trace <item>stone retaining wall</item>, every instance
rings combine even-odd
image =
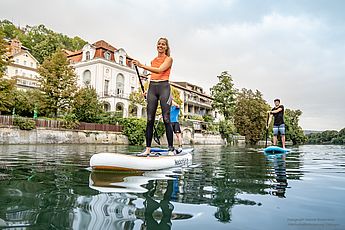
[[[122,144],[127,145],[128,141],[127,137],[121,133],[108,131],[67,130],[38,128],[29,131],[20,129],[16,127],[0,127],[0,144],[77,144],[81,143],[94,144],[113,144],[120,145]],[[226,141],[219,135],[215,135],[199,133],[195,133],[186,127],[183,131],[183,145],[225,145]],[[161,139],[161,146],[167,145],[165,134]],[[174,142],[177,146],[177,139],[174,134]],[[151,144],[155,145],[154,140]],[[240,143],[231,143],[235,145]]]
[[[98,144],[128,144],[128,140],[126,136],[121,133],[106,131],[92,131],[70,130],[59,130],[40,128],[34,129],[29,131],[25,130],[21,130],[15,127],[1,128],[0,126],[0,144],[63,144],[75,144],[79,143]]]

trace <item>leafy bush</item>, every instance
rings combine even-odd
[[[101,119],[101,116],[104,112],[103,108],[102,103],[98,100],[96,91],[94,88],[90,87],[86,87],[86,88],[79,89],[79,90],[76,94],[74,100],[74,107],[73,112],[75,115],[77,120],[81,122],[96,123]]]
[[[70,113],[66,115],[65,114],[64,120],[65,124],[64,122],[63,128],[70,129],[74,129],[78,127],[79,125],[79,121],[77,120],[77,116],[74,114]]]
[[[146,120],[139,118],[128,118],[120,120],[120,124],[124,126],[123,134],[127,136],[130,145],[142,145],[145,139],[146,121]]]
[[[200,115],[186,115],[186,119],[188,119],[202,121],[204,120],[202,116]]]
[[[216,135],[220,133],[219,132],[220,127],[219,123],[208,122],[206,125],[206,131],[207,133]]]
[[[213,122],[214,121],[214,117],[212,115],[206,114],[203,116],[203,120],[206,122]]]
[[[26,118],[20,117],[15,117],[13,123],[14,126],[18,126],[21,130],[31,130],[35,128],[36,126],[36,124],[34,120]]]

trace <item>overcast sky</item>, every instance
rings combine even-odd
[[[321,130],[332,129],[339,130],[345,126],[345,1],[339,0],[281,0],[130,0],[60,0],[56,1],[40,0],[0,0],[0,19],[7,19],[21,26],[43,24],[55,31],[71,36],[78,36],[91,43],[103,39],[117,48],[124,48],[129,56],[149,64],[156,54],[156,39],[162,36],[169,38],[171,54],[174,60],[171,81],[186,81],[203,87],[206,92],[218,81],[217,75],[226,70],[232,75],[236,88],[244,88],[261,91],[268,102],[273,105],[273,98],[279,98],[286,108],[302,110],[303,114],[299,123],[303,129]]]

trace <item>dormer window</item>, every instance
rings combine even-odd
[[[123,57],[121,55],[119,58],[119,64],[122,65],[123,65]]]
[[[105,59],[110,60],[111,54],[109,52],[105,52],[104,55]]]
[[[86,53],[86,60],[90,60],[90,52],[88,50]]]

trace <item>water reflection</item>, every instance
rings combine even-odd
[[[128,147],[67,146],[12,146],[0,147],[0,228],[4,227],[42,229],[158,229],[170,229],[182,224],[198,226],[202,220],[198,216],[202,215],[206,222],[218,223],[224,226],[235,223],[238,217],[234,213],[240,209],[267,211],[263,199],[283,202],[278,197],[292,200],[291,190],[296,190],[296,182],[307,172],[328,161],[316,161],[314,155],[310,158],[314,160],[306,166],[300,152],[296,151],[287,155],[270,157],[260,154],[256,150],[216,147],[199,147],[193,155],[193,167],[147,172],[116,173],[110,172],[91,172],[86,170],[92,153],[106,151],[129,152]],[[344,167],[334,160],[338,166],[336,173],[343,172]],[[328,165],[322,170],[329,172]],[[199,225],[203,230],[209,227]]]
[[[285,153],[283,154],[268,154],[267,153],[266,158],[269,163],[268,174],[271,175],[272,181],[272,189],[271,194],[278,197],[282,198],[286,198],[285,193],[288,186],[287,176],[286,171],[286,155]]]
[[[137,218],[135,214],[136,210],[136,206],[132,203],[137,199],[137,196],[124,193],[102,193],[92,196],[82,196],[78,197],[76,207],[73,211],[73,229],[133,229],[134,223]]]
[[[176,184],[176,180],[168,180],[166,188],[162,198],[159,200],[155,200],[154,197],[157,187],[157,181],[150,181],[147,187],[149,191],[143,194],[145,199],[144,203],[145,209],[143,222],[140,229],[171,229],[172,225],[172,220],[183,219],[188,219],[193,217],[189,214],[173,213],[174,205],[170,202],[174,191],[174,181]],[[159,213],[158,209],[162,209]]]
[[[82,196],[77,199],[78,207],[74,210],[73,229],[133,229],[137,224],[140,229],[171,229],[172,224],[172,220],[179,220],[192,218],[192,214],[173,212],[174,206],[170,201],[176,197],[178,182],[178,178],[168,177],[168,175],[179,176],[172,170],[164,170],[166,171],[143,172],[134,172],[130,173],[116,172],[99,172],[95,171],[90,173],[89,182],[89,187],[102,193],[92,196]]]

